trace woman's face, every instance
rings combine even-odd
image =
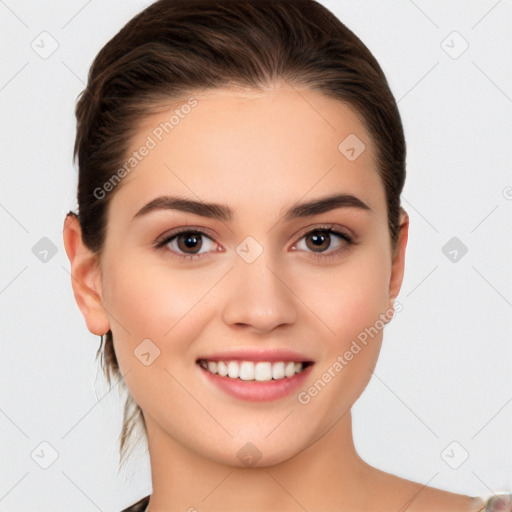
[[[173,106],[170,110],[146,117],[132,141],[129,158],[136,150],[137,163],[111,193],[106,238],[99,268],[101,285],[99,293],[113,338],[120,368],[130,392],[143,411],[151,442],[177,445],[217,461],[243,467],[251,457],[261,457],[257,465],[276,464],[306,449],[352,406],[369,381],[380,350],[383,324],[392,314],[392,298],[398,294],[403,272],[403,250],[393,264],[387,220],[385,192],[375,165],[375,152],[368,133],[350,107],[315,92],[282,87],[258,95],[222,89],[197,95]],[[200,365],[202,360],[210,361],[210,370],[225,371],[219,361],[226,363],[229,376],[215,375]],[[342,197],[316,209],[302,206],[335,196]],[[310,362],[293,377],[281,377],[301,368],[288,363]],[[236,378],[236,370],[242,371],[244,379]]]

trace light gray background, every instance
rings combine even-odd
[[[405,279],[399,299],[404,308],[385,330],[383,350],[373,378],[354,410],[355,441],[359,452],[370,464],[403,477],[446,490],[487,497],[494,492],[512,491],[512,324],[511,217],[512,212],[511,133],[512,118],[511,57],[512,1],[328,0],[322,1],[364,41],[382,65],[400,107],[408,143],[407,181],[402,198],[411,220]],[[0,388],[0,511],[118,511],[152,490],[146,447],[140,446],[124,471],[117,473],[117,446],[123,400],[114,388],[110,394],[94,361],[99,339],[88,332],[72,296],[68,263],[61,240],[64,214],[75,207],[76,172],[71,161],[75,127],[74,105],[95,54],[147,1],[96,0],[48,1],[0,0],[0,30],[2,63],[0,67],[1,155],[0,220],[2,247],[0,273],[1,357]],[[466,255],[450,253],[441,249],[455,236],[467,247]],[[43,236],[56,246],[56,255],[40,253]],[[51,462],[54,449],[59,457],[45,470],[41,466]],[[59,46],[52,55],[44,55],[52,49],[53,39]]]

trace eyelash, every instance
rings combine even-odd
[[[162,239],[156,241],[154,245],[156,249],[164,249],[173,240],[182,233],[201,235],[206,237],[214,241],[212,237],[206,232],[200,229],[189,226],[185,228],[178,228],[165,235]],[[343,232],[335,229],[331,226],[318,226],[304,233],[299,239],[299,241],[307,236],[317,232],[321,232],[330,235],[336,235],[343,239],[347,245],[354,245],[355,243],[350,236]],[[320,253],[310,252],[313,257],[323,261],[339,256],[342,251],[346,250],[347,247],[341,247],[327,253]],[[173,250],[167,249],[172,255],[182,259],[190,261],[199,259],[208,255],[212,252],[211,251],[203,254],[196,254],[190,255],[177,253]]]

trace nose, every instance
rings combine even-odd
[[[241,258],[236,261],[235,267],[229,274],[224,305],[222,312],[223,321],[229,326],[244,327],[256,333],[267,333],[278,327],[293,324],[298,317],[297,304],[298,300],[287,281],[285,273],[269,260],[264,251],[254,262],[248,263]]]

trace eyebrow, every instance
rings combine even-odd
[[[225,204],[211,203],[207,203],[176,196],[161,196],[152,200],[142,207],[135,215],[133,219],[147,214],[154,211],[163,210],[176,210],[186,212],[205,217],[225,221],[231,221],[234,215],[234,211]],[[316,215],[339,208],[356,208],[363,211],[373,211],[370,207],[360,199],[355,196],[350,194],[342,193],[319,198],[306,202],[300,203],[287,210],[284,216],[284,221],[290,221],[294,219]]]

